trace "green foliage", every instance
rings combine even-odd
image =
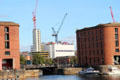
[[[53,60],[49,58],[46,58],[45,60],[45,64],[49,64],[49,65],[53,64]]]
[[[43,58],[40,54],[33,54],[33,58],[32,56],[33,60],[32,61],[34,65],[42,64],[46,63],[45,62],[44,56]]]
[[[77,58],[78,57],[75,56],[71,57],[70,62],[72,64],[76,64],[77,62]]]
[[[20,55],[20,64],[21,64],[25,65],[26,64],[26,60],[24,56]]]

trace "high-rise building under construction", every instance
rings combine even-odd
[[[32,52],[40,52],[41,50],[41,41],[40,34],[40,30],[35,28],[34,30],[33,28],[33,45],[31,49]]]

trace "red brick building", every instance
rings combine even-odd
[[[20,69],[20,58],[19,43],[19,24],[18,24],[11,22],[0,22],[0,70],[7,69]]]
[[[120,64],[120,44],[119,46],[120,40],[120,24],[118,23],[111,23],[107,24],[100,24],[96,26],[82,29],[76,31],[77,39],[77,51],[79,63],[80,66],[87,66],[104,65],[111,65]]]

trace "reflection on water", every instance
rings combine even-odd
[[[106,76],[108,75],[102,77],[104,78],[102,79],[107,80],[120,80],[120,74],[119,76],[117,75]]]
[[[83,80],[81,79],[83,78],[79,79],[81,78],[75,75],[48,75],[46,76],[40,76],[39,79],[37,78],[30,78],[25,80]]]
[[[114,75],[113,76],[103,75],[105,76],[97,75],[84,76],[72,75],[49,75],[45,76],[41,76],[38,78],[29,78],[25,80],[120,80],[120,76]]]
[[[119,76],[117,75],[95,75],[97,76],[93,75],[95,76],[79,76],[83,78],[83,80],[120,80],[120,74]]]

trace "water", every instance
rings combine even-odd
[[[109,76],[107,75],[103,76],[99,76],[93,75],[95,76],[91,75],[89,76],[85,76],[71,75],[49,75],[45,76],[41,76],[38,78],[29,78],[25,80],[120,80],[120,76],[115,75],[113,76]]]

